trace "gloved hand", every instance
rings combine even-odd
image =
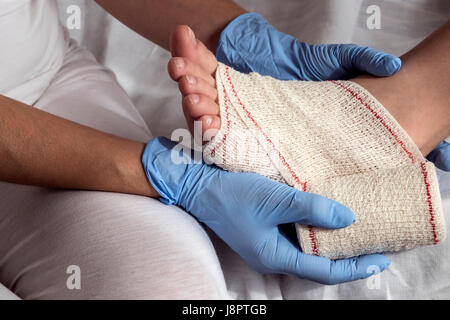
[[[385,256],[377,254],[348,259],[334,261],[321,257],[305,255],[279,231],[278,225],[296,222],[302,224],[330,228],[343,228],[354,222],[354,215],[348,208],[336,202],[314,194],[302,192],[259,175],[250,173],[233,173],[224,171],[215,166],[209,166],[204,163],[194,163],[191,155],[181,154],[173,149],[176,143],[160,137],[148,143],[142,157],[142,161],[149,180],[159,194],[163,203],[177,205],[183,208],[209,227],[247,262],[251,267],[262,273],[283,273],[290,274],[327,284],[332,284],[354,280],[371,276],[367,268],[377,266],[381,272],[391,263]],[[176,164],[171,156],[182,156],[186,163]]]
[[[394,74],[401,68],[401,61],[398,57],[376,50],[351,44],[309,45],[275,29],[261,15],[254,13],[247,13],[236,18],[222,32],[216,52],[217,59],[239,71],[247,73],[256,72],[282,80],[310,80],[314,81],[331,80],[342,80],[350,78],[360,72],[365,72],[377,76],[389,76]],[[450,171],[450,144],[444,141],[427,157],[441,170]]]
[[[362,47],[352,44],[310,45],[299,41],[294,37],[278,31],[267,22],[261,15],[254,13],[246,13],[233,20],[222,32],[216,52],[217,59],[239,71],[247,73],[252,72],[257,72],[263,75],[268,75],[281,80],[311,80],[315,81],[332,80],[342,80],[347,79],[361,72],[366,72],[376,76],[389,76],[394,74],[401,68],[401,61],[398,57],[366,47]]]

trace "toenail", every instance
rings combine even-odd
[[[181,69],[184,68],[185,64],[184,60],[180,58],[175,58],[177,59],[174,59],[175,64],[177,68]]]
[[[195,84],[196,83],[196,79],[195,77],[190,75],[186,75],[186,77],[187,81],[191,84]]]
[[[197,95],[191,95],[190,97],[189,95],[189,100],[191,103],[192,104],[197,104],[199,101],[199,96]]]
[[[189,35],[189,36],[191,39],[195,39],[195,35],[192,29],[188,26],[187,27]]]
[[[187,26],[189,34],[189,38],[190,37],[193,44],[195,47],[197,44],[197,40],[193,31],[189,26]]]
[[[206,120],[205,118],[206,125],[210,126],[212,123],[212,118],[210,117],[206,117]]]

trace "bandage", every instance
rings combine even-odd
[[[355,214],[356,222],[346,228],[332,230],[309,226],[296,225],[299,243],[304,253],[338,259],[379,252],[399,251],[426,245],[437,244],[445,239],[446,231],[438,183],[434,165],[425,159],[418,148],[406,132],[380,103],[364,88],[352,81],[329,81],[323,82],[281,81],[253,73],[248,75],[240,73],[220,63],[216,75],[222,125],[218,133],[205,147],[203,153],[206,162],[213,163],[229,171],[241,171],[258,173],[306,192],[315,193],[337,201],[349,207]]]

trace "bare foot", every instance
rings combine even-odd
[[[180,91],[183,97],[183,110],[191,132],[193,132],[194,121],[202,121],[202,134],[211,129],[219,130],[221,125],[219,105],[217,100],[218,96],[216,86],[215,73],[218,63],[213,53],[207,49],[203,43],[195,38],[193,31],[187,26],[178,26],[173,33],[171,37],[171,46],[172,58],[168,64],[168,70],[169,74],[173,80],[178,82]]]

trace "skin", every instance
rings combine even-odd
[[[108,191],[157,197],[158,195],[147,180],[140,159],[146,144],[117,137],[58,117],[11,99],[0,96],[0,161],[0,181],[48,187]]]
[[[360,84],[375,96],[388,110],[413,139],[425,156],[450,134],[450,21],[401,58],[403,66],[399,73],[389,78],[378,78],[367,75],[363,75],[350,80]],[[191,127],[194,120],[202,122],[203,132],[211,130],[219,130],[221,123],[214,74],[217,67],[217,61],[215,57],[195,36],[188,26],[178,26],[172,37],[172,52],[173,56],[168,65],[168,71],[172,79],[178,82],[180,91],[183,97],[183,109],[187,120]]]
[[[127,193],[155,197],[159,196],[147,179],[141,161],[145,143],[128,140],[92,129],[33,108],[20,102],[0,95],[0,171],[0,181],[23,184],[57,188],[95,190]],[[199,37],[207,44],[209,49],[215,51],[220,33],[229,22],[246,11],[231,1],[225,0],[194,0],[186,1],[182,0],[112,1],[106,0],[97,2],[125,24],[143,36],[169,50],[169,37],[176,25],[189,22],[197,29]]]
[[[210,51],[215,52],[219,39],[221,31],[233,20],[237,17],[247,12],[235,3],[227,0],[154,0],[128,0],[124,1],[96,0],[97,3],[123,23],[144,37],[166,49],[169,50],[170,44],[169,40],[172,31],[179,25],[189,24],[196,34],[198,39],[202,41]]]

